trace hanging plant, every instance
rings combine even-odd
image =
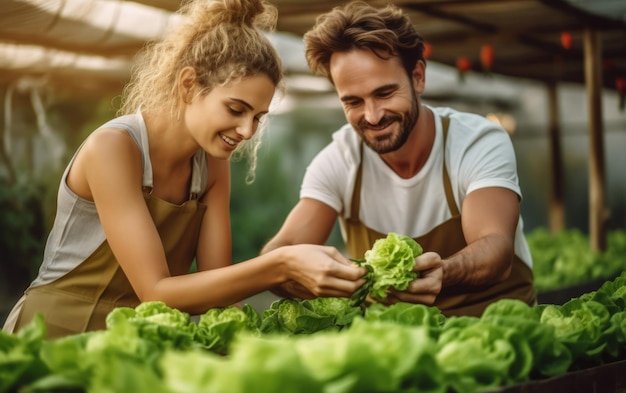
[[[459,77],[459,78],[462,82],[465,80],[465,76],[466,72],[470,70],[472,68],[472,64],[468,57],[463,56],[459,56],[456,60],[456,67],[458,71]]]
[[[480,51],[480,59],[482,67],[484,72],[490,73],[493,65],[494,55],[494,49],[492,45],[488,44],[482,44]]]
[[[572,34],[569,32],[565,31],[561,33],[560,38],[561,44],[564,49],[568,50],[571,48],[573,39]]]

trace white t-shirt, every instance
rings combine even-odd
[[[442,150],[443,138],[441,116],[449,116],[450,122],[445,157],[455,200],[460,212],[466,195],[475,190],[486,187],[502,187],[513,191],[522,199],[518,180],[515,153],[509,136],[501,127],[479,115],[457,111],[449,108],[430,108],[435,116],[436,135],[431,153],[423,168],[413,178],[402,179],[386,165],[379,155],[364,144],[359,220],[368,227],[381,233],[396,232],[415,238],[425,234],[436,226],[451,218],[445,195],[442,177]],[[360,137],[348,123],[332,135],[333,141],[316,156],[307,168],[300,192],[300,198],[310,198],[323,202],[344,216],[348,216],[359,163]],[[515,254],[532,268],[532,260],[523,231],[523,222],[520,215],[515,237]]]

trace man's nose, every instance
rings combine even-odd
[[[366,122],[373,125],[378,124],[383,116],[384,112],[378,103],[374,100],[370,100],[365,103],[365,109],[364,118]]]

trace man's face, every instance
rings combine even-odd
[[[355,49],[348,52],[339,52],[332,55],[330,63],[330,73],[344,110],[345,116],[367,145],[379,154],[383,154],[397,150],[406,142],[416,123],[419,115],[419,104],[417,94],[423,90],[423,81],[415,71],[410,79],[397,56],[384,60],[368,50]]]

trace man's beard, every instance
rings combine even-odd
[[[386,115],[375,125],[371,125],[363,119],[358,125],[357,130],[365,144],[377,153],[382,154],[392,152],[397,150],[404,145],[416,124],[419,116],[418,102],[414,90],[412,90],[412,104],[410,110],[403,116],[398,114]],[[364,131],[369,128],[389,125],[398,121],[400,128],[399,132],[395,132],[383,139],[370,138],[366,138]]]

